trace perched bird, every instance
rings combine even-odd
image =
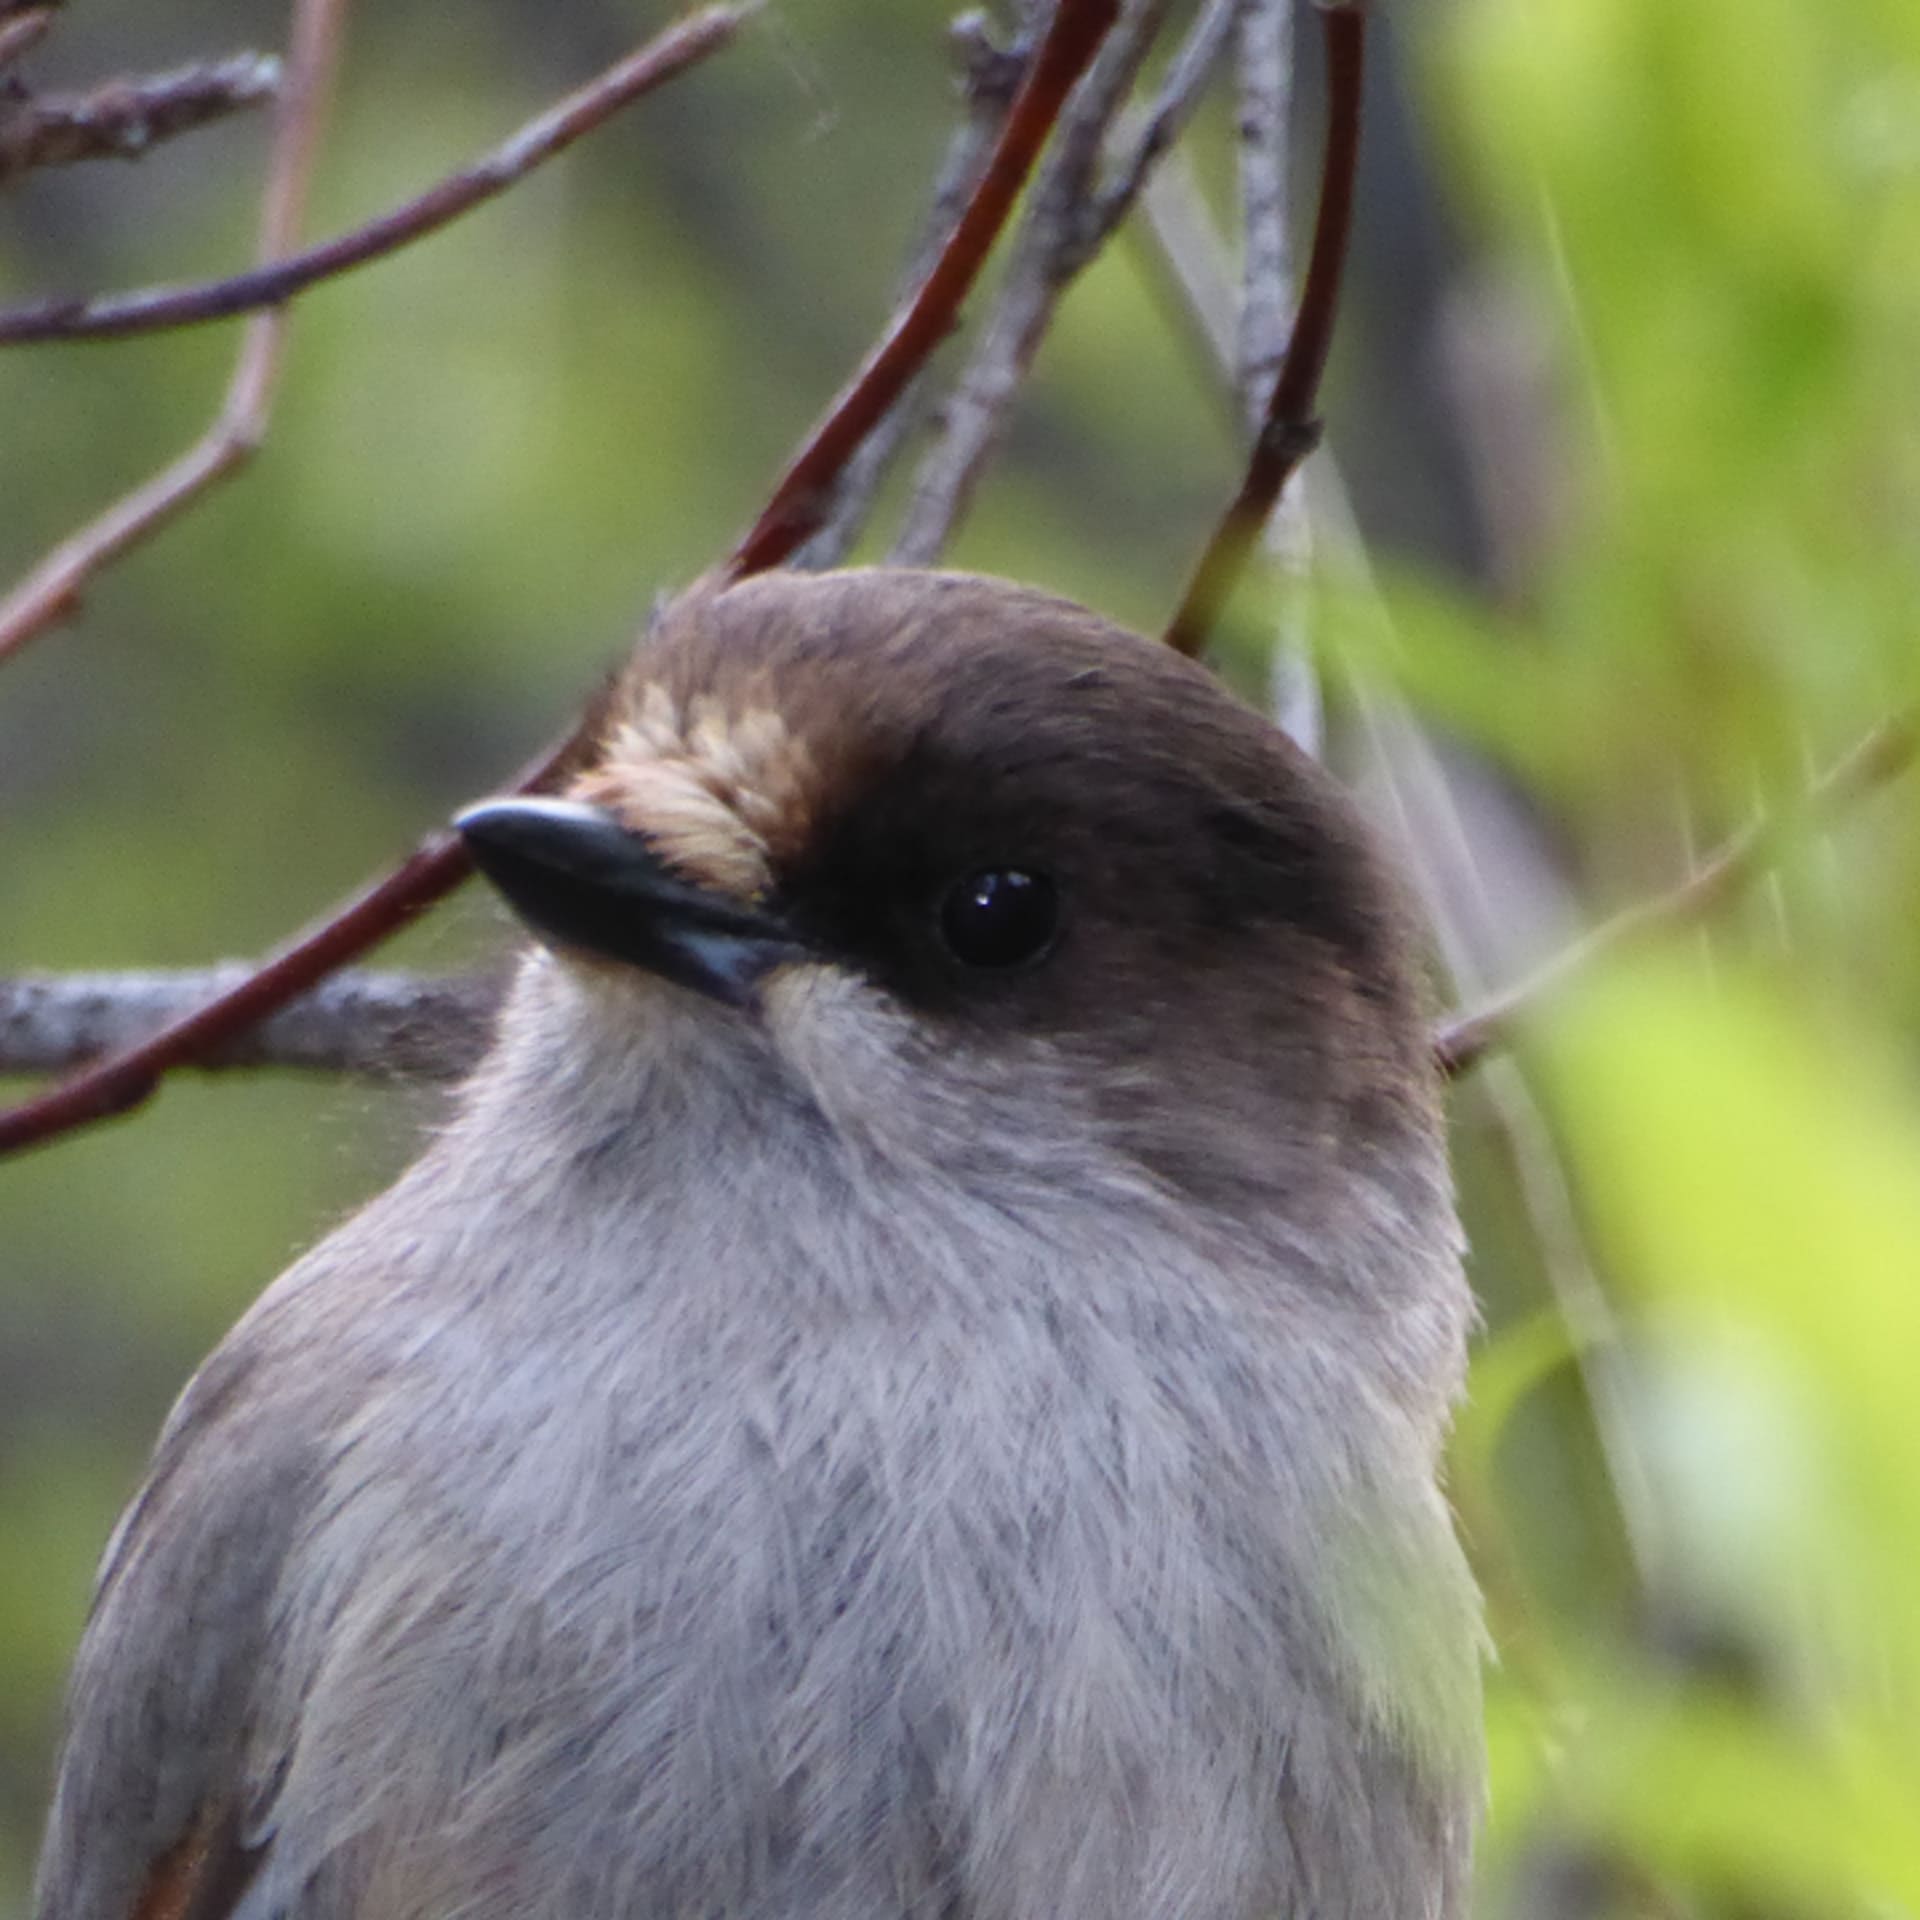
[[[617,690],[592,762],[563,798],[492,801],[460,821],[479,866],[538,936],[459,1106],[411,1170],[274,1284],[188,1385],[107,1555],[77,1665],[37,1898],[40,1920],[1429,1920],[1459,1914],[1479,1789],[1478,1610],[1436,1476],[1470,1314],[1407,917],[1359,823],[1327,778],[1199,668],[1056,598],[966,575],[879,570],[698,587],[658,619]]]

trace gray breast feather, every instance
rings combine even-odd
[[[684,1913],[724,1920],[1149,1920],[1422,1920],[1453,1912],[1476,1786],[1445,1744],[1371,1714],[1341,1665],[1340,1606],[1441,1608],[1439,1694],[1472,1702],[1472,1603],[1431,1489],[1409,1495],[1386,1556],[1333,1605],[1303,1588],[1297,1567],[1327,1526],[1327,1491],[1302,1475],[1285,1414],[1313,1385],[1263,1375],[1241,1328],[1198,1318],[1115,1273],[1093,1289],[1036,1268],[957,1307],[933,1289],[907,1313],[744,1314],[721,1278],[628,1283],[619,1326],[512,1288],[512,1252],[470,1220],[444,1245],[409,1206],[405,1186],[284,1280],[202,1372],[163,1440],[152,1479],[111,1558],[81,1659],[41,1891],[40,1920],[126,1920],[146,1870],[210,1801],[233,1805],[260,1861],[234,1920],[631,1920]],[[409,1249],[402,1273],[370,1276],[370,1245]]]

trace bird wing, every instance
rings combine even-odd
[[[262,1800],[270,1798],[274,1768],[246,1750],[257,1673],[265,1662],[269,1604],[311,1480],[295,1422],[271,1420],[262,1410],[263,1357],[257,1344],[240,1335],[216,1352],[190,1383],[166,1426],[149,1475],[108,1544],[70,1686],[66,1728],[36,1888],[36,1920],[221,1920],[236,1904],[264,1856]]]
[[[264,1849],[249,1849],[240,1842],[233,1814],[210,1802],[182,1837],[153,1863],[136,1897],[131,1920],[221,1920],[234,1910],[262,1861]]]

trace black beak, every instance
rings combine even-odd
[[[673,874],[646,841],[596,808],[559,799],[530,798],[488,801],[464,810],[454,821],[478,867],[533,930],[557,943],[633,964],[735,1006],[749,1004],[755,984],[774,964],[798,956],[801,946],[774,915]]]

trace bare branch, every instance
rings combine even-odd
[[[1796,802],[1753,823],[1672,890],[1627,909],[1514,986],[1444,1023],[1435,1039],[1442,1069],[1451,1076],[1465,1072],[1502,1040],[1515,1022],[1625,947],[1658,933],[1682,927],[1707,916],[1766,875],[1793,834],[1830,819],[1909,769],[1920,745],[1920,723],[1910,714],[1883,721]]]
[[[1004,428],[1007,415],[1066,286],[1097,245],[1086,226],[1102,143],[1165,16],[1167,0],[1128,0],[1119,23],[1068,106],[1058,143],[1041,172],[991,320],[942,412],[942,437],[923,462],[890,559],[903,564],[926,564],[937,557],[965,509],[978,474]]]
[[[1279,377],[1293,320],[1287,149],[1294,92],[1291,0],[1250,0],[1239,21],[1236,52],[1238,91],[1237,125],[1242,239],[1241,285],[1236,334],[1235,381],[1247,430],[1257,435]],[[1268,659],[1269,706],[1277,722],[1302,749],[1317,756],[1323,745],[1322,705],[1305,609],[1314,542],[1307,497],[1297,480],[1283,486],[1264,530],[1265,546],[1278,563],[1283,588],[1276,640]]]
[[[1174,154],[1147,184],[1142,206],[1155,253],[1177,299],[1176,315],[1202,362],[1230,388],[1241,431],[1257,436],[1272,396],[1290,330],[1293,304],[1287,180],[1288,125],[1292,104],[1291,0],[1248,0],[1237,16],[1238,137],[1242,239],[1238,299],[1234,292],[1229,252],[1187,157]],[[1311,567],[1313,541],[1307,498],[1297,479],[1285,484],[1263,534],[1284,586],[1269,668],[1269,709],[1277,723],[1306,751],[1318,755],[1322,744],[1321,698],[1304,611],[1304,583]]]
[[[196,63],[162,74],[112,81],[85,93],[0,96],[0,186],[36,167],[63,165],[96,158],[138,159],[159,141],[274,98],[280,82],[280,62],[273,56],[247,52],[221,60]]]
[[[1318,443],[1321,430],[1313,412],[1332,340],[1351,225],[1360,136],[1366,17],[1363,5],[1323,5],[1322,22],[1327,47],[1329,107],[1318,216],[1306,281],[1288,349],[1240,489],[1209,542],[1166,635],[1167,644],[1193,657],[1201,650],[1293,472]]]
[[[975,12],[956,19],[951,37],[963,63],[964,115],[950,142],[936,180],[927,219],[902,278],[899,300],[924,279],[950,237],[976,184],[1016,92],[1031,46],[998,47],[989,36],[985,15]],[[927,378],[924,366],[847,463],[831,490],[832,508],[820,530],[793,554],[791,565],[802,570],[822,570],[841,564],[864,528],[879,486],[920,413]]]
[[[0,344],[109,338],[198,324],[281,303],[316,283],[404,247],[498,194],[608,119],[613,113],[729,43],[754,7],[747,4],[709,8],[682,21],[537,117],[494,151],[394,210],[327,242],[275,262],[216,281],[85,299],[48,299],[0,313]]]
[[[1249,0],[1239,19],[1237,38],[1238,113],[1236,126],[1243,248],[1235,375],[1248,434],[1258,434],[1284,361],[1293,318],[1292,270],[1289,237],[1288,149],[1293,79],[1290,0]]]
[[[240,1032],[189,1063],[202,1068],[286,1067],[383,1079],[448,1080],[467,1072],[484,1048],[500,985],[495,979],[349,971],[335,975],[246,1031]],[[203,970],[26,975],[0,979],[0,1075],[65,1071],[130,1047],[239,986],[253,972],[250,963],[235,962]]]
[[[745,9],[714,9],[669,31],[534,121],[481,163],[390,215],[329,246],[294,255],[298,221],[291,216],[302,199],[316,117],[302,101],[318,101],[318,88],[301,95],[297,47],[294,88],[282,103],[282,128],[303,133],[301,152],[284,143],[277,150],[270,206],[264,217],[260,269],[216,286],[277,285],[275,277],[349,245],[370,245],[358,259],[403,244],[504,188],[630,101],[727,42]],[[78,608],[82,588],[92,575],[150,537],[204,491],[240,468],[256,449],[264,433],[285,323],[284,312],[269,312],[252,321],[220,415],[209,432],[180,458],[54,550],[0,603],[0,661]],[[327,7],[321,17],[333,20],[341,9]],[[297,20],[315,17],[305,7]]]
[[[54,9],[50,6],[36,6],[0,20],[0,71],[4,69],[44,37],[54,18]]]
[[[78,608],[82,588],[91,575],[150,537],[204,491],[245,464],[264,437],[284,342],[286,315],[270,312],[249,323],[219,414],[210,428],[186,453],[54,550],[0,604],[0,661]],[[274,151],[260,217],[259,252],[263,261],[278,258],[296,244],[347,0],[300,0],[294,18],[292,58],[286,84],[280,92]]]
[[[829,510],[831,485],[867,435],[883,418],[957,321],[958,313],[1075,84],[1099,51],[1118,17],[1116,0],[1060,0],[977,188],[925,280],[812,433],[777,485],[766,508],[731,557],[724,571],[735,578],[778,565],[822,525]]]
[[[145,1039],[0,1114],[0,1155],[47,1141],[77,1127],[132,1110],[149,1098],[169,1071],[201,1060],[407,925],[460,884],[471,871],[471,862],[459,837],[445,829],[426,836],[403,862],[209,1001],[180,1016]],[[591,704],[574,730],[521,772],[510,790],[533,793],[557,782],[571,769],[599,723],[598,707]]]
[[[1212,81],[1227,40],[1249,0],[1207,0],[1173,59],[1154,101],[1137,122],[1124,128],[1128,142],[1092,199],[1082,223],[1082,251],[1088,257],[1111,235],[1139,198],[1154,171],[1179,138]]]

